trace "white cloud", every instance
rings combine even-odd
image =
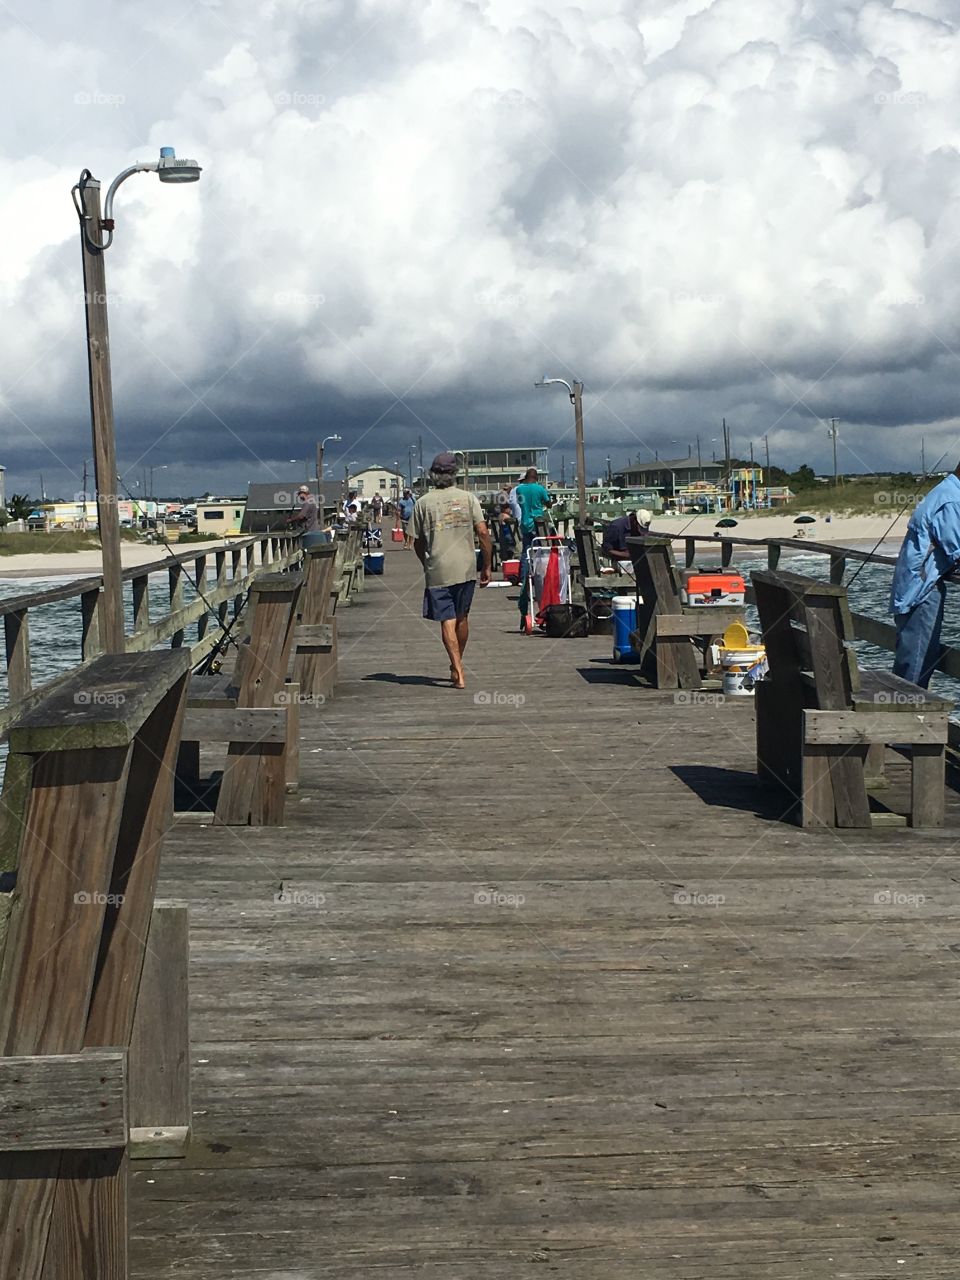
[[[82,456],[87,438],[79,254],[69,189],[84,163],[103,179],[167,143],[205,165],[200,186],[176,189],[138,175],[117,196],[117,237],[108,257],[121,452],[133,457],[205,391],[220,418],[164,436],[164,458],[200,453],[212,461],[269,451],[280,433],[292,457],[312,435],[321,405],[350,417],[357,433],[413,385],[409,403],[446,444],[487,422],[551,437],[559,411],[529,390],[541,371],[578,373],[594,394],[591,424],[598,452],[675,437],[679,424],[741,412],[741,430],[759,436],[786,411],[775,431],[826,456],[817,415],[884,426],[869,437],[878,458],[913,455],[912,423],[953,431],[960,131],[955,74],[960,44],[955,8],[944,0],[827,6],[814,0],[599,0],[555,10],[524,0],[327,3],[207,3],[179,12],[113,1],[102,6],[96,32],[64,2],[12,18],[0,62],[18,109],[0,135],[8,179],[0,196],[0,227],[6,246],[0,278],[0,396],[38,436],[71,460]],[[359,448],[386,455],[423,425],[390,413]],[[6,416],[8,452],[24,451],[24,431]]]

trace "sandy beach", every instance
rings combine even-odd
[[[6,579],[52,577],[85,577],[101,573],[101,559],[99,550],[84,550],[60,554],[55,552],[15,555],[0,558],[0,581]],[[145,544],[123,542],[121,546],[121,560],[124,569],[166,560],[171,557],[163,544]],[[212,542],[184,545],[181,550],[185,553],[194,552],[201,553],[215,550],[225,543]]]
[[[693,516],[658,515],[654,519],[650,531],[676,534],[682,530],[685,534],[709,537],[726,533],[733,537],[793,539],[798,533],[804,535],[797,541],[810,541],[861,548],[866,544],[869,549],[880,540],[877,552],[896,555],[906,530],[909,511],[899,517],[901,508],[895,508],[888,514],[817,516],[814,523],[795,525],[794,516],[763,513],[737,513],[737,527],[729,530],[717,529],[718,515]]]

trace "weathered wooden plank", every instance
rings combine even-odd
[[[811,744],[856,744],[887,743],[946,744],[948,718],[945,713],[926,713],[838,711],[811,710],[803,712],[804,741]]]
[[[34,1151],[64,1148],[92,1149],[124,1146],[127,1136],[126,1051],[100,1050],[76,1054],[0,1057],[0,1151]]]
[[[177,1129],[184,1145],[189,1139],[191,1116],[188,966],[189,936],[188,909],[186,903],[158,902],[152,912],[130,1046],[130,1125],[140,1130],[137,1155],[146,1155],[152,1131]],[[165,1132],[162,1140],[165,1153],[171,1149],[170,1134]]]
[[[184,716],[183,741],[256,743],[260,742],[283,743],[287,736],[287,713],[285,707],[271,708],[248,708],[227,706],[216,709],[191,706]]]

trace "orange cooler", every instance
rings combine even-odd
[[[745,601],[745,581],[738,572],[724,570],[716,572],[691,571],[685,574],[681,590],[681,603],[692,606],[743,606]]]

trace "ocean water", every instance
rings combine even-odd
[[[79,596],[29,609],[31,673],[35,687],[77,666],[81,660],[81,613]],[[65,576],[28,578],[0,578],[0,600],[6,601],[67,585],[88,575],[77,575],[76,580]],[[166,570],[149,576],[148,587],[151,620],[156,621],[169,611],[169,579]],[[132,585],[128,582],[124,585],[125,623],[127,631],[132,631],[133,617]],[[185,574],[183,578],[185,605],[198,598],[195,587]],[[5,666],[0,676],[0,704],[6,704],[8,687]],[[208,583],[211,590],[215,583],[215,569],[208,565]],[[187,631],[187,641],[195,637],[195,623]],[[215,619],[208,622],[208,631],[219,626]]]
[[[30,610],[30,651],[34,685],[39,684],[68,670],[80,662],[80,598],[73,598]],[[886,620],[892,570],[890,566],[850,560],[845,578],[852,610]],[[829,557],[799,548],[784,548],[780,563],[782,568],[827,580],[829,576]],[[69,578],[0,579],[0,599],[4,601],[69,583]],[[946,644],[960,647],[960,590],[949,584],[943,636]],[[166,571],[150,575],[149,584],[151,618],[159,619],[168,609],[168,577]],[[858,660],[865,666],[890,669],[893,656],[886,650],[857,641]],[[752,569],[766,568],[766,555],[746,551],[735,556],[735,564],[747,577]],[[938,674],[931,687],[960,701],[960,683]],[[126,628],[132,629],[132,586],[125,583]],[[716,565],[719,549],[706,548],[698,561],[705,566]],[[188,603],[197,598],[193,584],[184,577],[184,600]],[[0,674],[0,700],[5,702],[8,689],[4,670]],[[755,609],[747,609],[747,624],[752,627],[759,626]],[[208,565],[208,584],[213,587],[215,570]],[[219,625],[212,614],[207,629]]]

